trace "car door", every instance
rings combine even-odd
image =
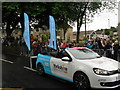
[[[60,58],[55,58],[54,56],[51,60],[51,65],[50,63],[51,69],[51,71],[54,76],[67,80],[71,81],[72,80],[71,77],[71,72],[73,68],[71,67],[73,67],[72,62],[68,61],[64,61]]]

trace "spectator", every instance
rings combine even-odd
[[[31,45],[33,43],[34,39],[34,38],[33,34],[30,35],[30,39]]]
[[[73,46],[75,45],[71,42],[72,43],[69,43],[68,47],[71,48],[75,47]]]
[[[93,49],[99,49],[97,42],[93,42],[92,50]]]
[[[22,46],[22,36],[20,34],[19,41],[19,45]]]
[[[102,38],[101,40],[98,36],[95,41],[97,42],[98,46],[98,48],[97,53],[102,56],[104,53],[104,49],[101,42],[102,42]]]
[[[86,44],[87,48],[92,49],[93,46],[92,41],[88,41],[87,46]]]
[[[32,43],[33,55],[37,55],[38,53],[38,45],[37,41],[35,41]]]
[[[18,40],[20,40],[16,37],[15,39],[14,37],[14,45],[13,43],[14,47],[18,46]]]
[[[102,48],[105,49],[105,44],[106,40],[105,39],[101,39]]]
[[[120,48],[118,41],[115,41],[113,47],[114,52],[113,59],[117,60],[118,55],[118,51]]]
[[[25,42],[23,36],[22,39],[22,44],[21,51],[20,55],[27,56],[28,56],[28,48]]]
[[[67,47],[67,43],[63,42],[65,43],[62,43],[61,48],[65,49]]]
[[[100,38],[98,36],[95,41],[99,44],[98,45],[99,49],[103,49]]]
[[[111,58],[112,58],[112,51],[111,50],[112,46],[109,40],[107,40],[105,46],[106,57]]]

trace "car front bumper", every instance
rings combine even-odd
[[[94,88],[115,88],[120,86],[120,74],[108,75],[109,76],[99,75],[94,74],[93,76],[92,74],[92,78],[90,78],[91,87]]]

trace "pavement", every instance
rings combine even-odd
[[[2,46],[2,53],[9,54],[9,55],[13,55],[20,56],[21,50],[20,52],[21,48],[22,47],[16,46],[17,47],[7,46]]]
[[[27,57],[31,56],[27,54],[29,52],[25,50],[28,50],[25,48],[23,48],[19,46],[2,46],[2,53],[5,54],[19,56],[23,56]],[[21,53],[22,53],[22,54],[21,55]]]

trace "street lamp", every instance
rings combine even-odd
[[[108,19],[108,29],[110,29],[110,19]]]

